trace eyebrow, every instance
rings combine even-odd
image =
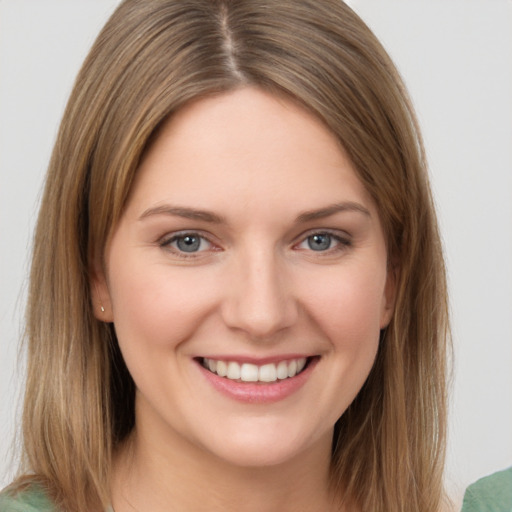
[[[296,220],[297,223],[304,223],[328,217],[337,213],[350,212],[358,212],[363,214],[366,216],[371,217],[369,210],[359,203],[353,202],[344,202],[340,203],[336,203],[320,209],[307,211],[299,215]]]
[[[141,220],[154,215],[165,215],[174,216],[217,224],[225,223],[225,220],[220,216],[208,211],[184,207],[176,207],[168,205],[162,205],[146,209],[138,219]]]
[[[226,223],[224,218],[212,212],[208,211],[185,207],[166,205],[162,205],[150,208],[143,212],[139,218],[141,220],[156,215],[166,215],[179,217],[216,224],[221,224]],[[296,221],[297,224],[310,222],[316,220],[326,218],[338,213],[349,212],[359,212],[366,216],[371,217],[370,211],[360,204],[355,202],[343,202],[333,204],[323,208],[306,211],[297,216]]]

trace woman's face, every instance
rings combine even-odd
[[[198,101],[181,110],[167,122],[144,157],[122,217],[105,251],[106,274],[95,277],[96,301],[106,308],[97,317],[114,323],[123,356],[136,385],[137,432],[160,446],[180,445],[237,465],[258,466],[284,462],[312,450],[328,452],[334,425],[361,388],[375,360],[380,330],[391,320],[394,280],[388,275],[385,239],[375,206],[359,180],[349,159],[328,130],[314,117],[294,103],[248,87],[218,96]]]

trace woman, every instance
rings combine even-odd
[[[7,490],[0,505],[8,510],[37,500],[36,510],[201,510],[263,510],[432,511],[441,509],[445,427],[445,356],[447,340],[446,287],[442,254],[419,132],[404,88],[388,56],[363,22],[341,1],[126,0],[120,5],[97,39],[79,75],[67,107],[51,161],[35,239],[27,327],[29,357],[24,416],[24,475]]]

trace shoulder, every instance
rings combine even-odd
[[[0,512],[57,512],[54,506],[49,500],[44,492],[40,487],[33,486],[23,491],[13,491],[5,490],[0,493]]]
[[[512,512],[512,467],[505,470],[483,478],[468,487],[465,494],[463,503],[462,512]]]

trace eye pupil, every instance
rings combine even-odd
[[[186,252],[194,252],[198,250],[200,246],[201,241],[199,237],[192,235],[187,235],[181,237],[177,239],[176,243],[179,250]]]
[[[308,244],[309,248],[315,251],[321,251],[329,249],[331,244],[331,236],[328,234],[316,234],[308,237]]]

